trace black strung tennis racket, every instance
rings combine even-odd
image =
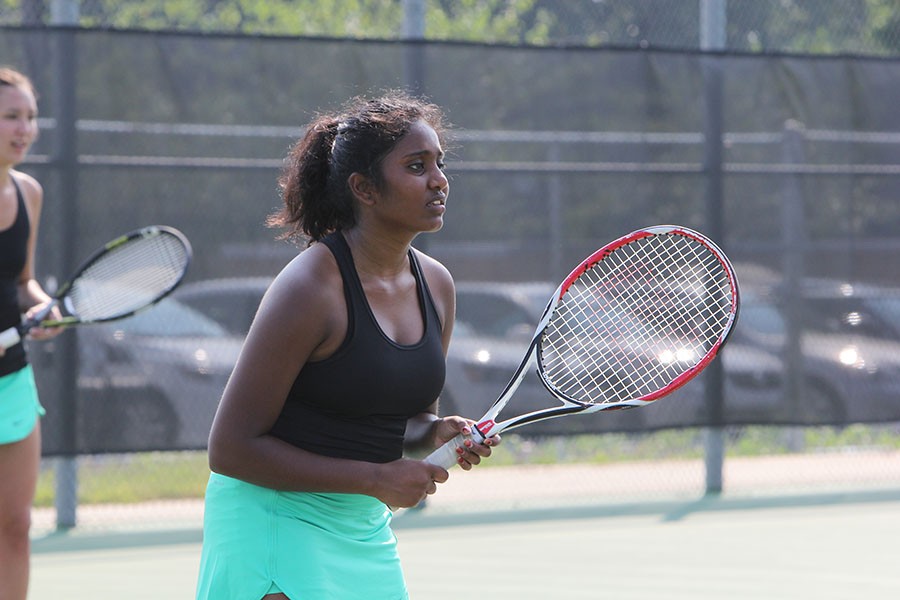
[[[40,312],[16,327],[0,332],[0,345],[7,349],[17,343],[34,327],[64,327],[122,319],[151,306],[169,294],[182,281],[192,257],[192,250],[188,239],[176,229],[164,226],[149,226],[134,231],[112,240],[86,260],[71,279],[57,290],[49,304]],[[57,320],[47,318],[55,306],[61,306],[64,317]]]
[[[709,364],[726,341],[736,321],[739,307],[739,292],[736,277],[728,259],[714,243],[696,231],[677,226],[657,226],[635,231],[594,252],[569,274],[551,298],[534,335],[526,356],[499,398],[477,424],[472,434],[476,441],[541,420],[568,415],[645,406],[685,384]],[[534,368],[547,390],[562,404],[502,420],[497,420],[527,373]],[[466,440],[461,434],[425,458],[428,462],[448,469],[458,461],[457,449]]]

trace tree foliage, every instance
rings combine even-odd
[[[691,48],[699,47],[700,0],[609,0],[601,1],[517,0],[425,0],[425,39],[521,44]],[[347,37],[373,39],[395,39],[401,35],[404,4],[402,0],[81,0],[81,26],[199,31],[267,35]],[[900,17],[896,0],[726,0],[727,48],[751,52],[852,53],[897,55],[900,51]],[[22,22],[35,22],[48,13],[49,0],[0,0],[0,17],[18,8]]]

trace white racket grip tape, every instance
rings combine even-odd
[[[485,439],[477,429],[472,426],[472,435],[459,434],[427,456],[424,460],[429,463],[443,468],[448,470],[456,464],[459,457],[456,449],[461,447],[465,450],[465,440],[471,439],[475,442],[481,442]]]
[[[0,333],[0,347],[6,349],[15,345],[21,341],[20,335],[16,327],[12,327]]]

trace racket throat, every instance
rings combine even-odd
[[[492,419],[487,419],[476,424],[473,429],[473,436],[478,437],[482,438],[475,441],[481,442],[485,439],[491,436],[491,433],[497,425],[496,421]]]

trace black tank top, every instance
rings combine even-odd
[[[333,355],[320,361],[306,363],[293,384],[282,411],[271,432],[276,437],[296,446],[321,455],[383,463],[402,458],[406,420],[424,410],[436,400],[444,385],[445,369],[440,320],[413,249],[409,250],[409,261],[417,286],[420,310],[425,324],[423,338],[413,345],[400,345],[391,340],[381,329],[368,303],[356,270],[348,244],[340,232],[321,239],[335,257],[341,273],[348,312],[348,325],[345,339]]]
[[[18,283],[26,262],[27,254],[27,247],[30,225],[23,194],[14,177],[10,176],[15,187],[17,198],[17,207],[16,218],[10,227],[0,232],[0,332],[21,323],[21,311],[18,299]],[[28,364],[24,346],[21,342],[6,350],[0,361],[0,376],[7,375],[23,368]]]

